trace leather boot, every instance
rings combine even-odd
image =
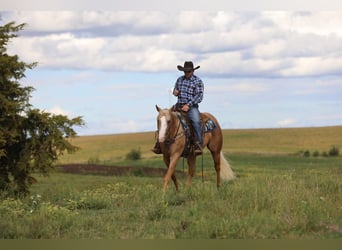
[[[156,154],[161,154],[162,153],[161,150],[160,145],[158,141],[156,141],[154,148],[153,147],[152,152],[154,152]]]

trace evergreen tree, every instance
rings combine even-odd
[[[33,87],[24,87],[20,85],[19,80],[25,77],[25,70],[34,68],[38,63],[32,63],[28,64],[19,60],[18,55],[8,55],[6,46],[11,39],[17,37],[19,32],[24,28],[25,24],[16,25],[14,21],[0,27],[0,190],[10,189],[24,194],[28,192],[30,186],[35,180],[31,175],[32,173],[38,171],[47,175],[53,167],[53,163],[57,160],[59,156],[65,152],[71,153],[78,149],[68,141],[68,137],[77,136],[72,127],[85,125],[81,117],[70,119],[66,116],[62,115],[56,115],[33,108],[29,102],[30,94],[34,89]]]

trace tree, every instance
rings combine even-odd
[[[34,68],[38,63],[32,63],[28,64],[19,60],[18,55],[8,55],[6,46],[11,39],[18,36],[18,32],[24,28],[25,24],[16,25],[14,21],[0,27],[0,190],[10,189],[23,194],[28,193],[30,185],[36,180],[31,176],[33,172],[39,171],[44,174],[48,174],[53,167],[53,163],[65,152],[71,153],[78,149],[69,142],[68,138],[76,136],[73,126],[81,126],[85,124],[81,116],[71,119],[63,115],[56,115],[33,108],[29,102],[30,94],[34,89],[33,87],[24,87],[20,85],[19,80],[25,77],[25,70]]]

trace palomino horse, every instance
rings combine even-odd
[[[182,126],[179,118],[172,108],[170,109],[162,109],[156,105],[156,108],[159,113],[157,118],[158,126],[158,138],[163,155],[163,159],[168,169],[164,177],[163,192],[167,191],[166,190],[171,177],[173,181],[176,189],[178,192],[178,182],[174,173],[179,159],[181,157],[186,146],[186,139],[185,132]],[[212,120],[216,126],[214,130],[204,133],[203,140],[203,148],[207,147],[211,153],[215,165],[217,184],[217,188],[220,188],[221,180],[231,180],[235,178],[229,164],[224,157],[222,150],[223,138],[222,131],[218,122],[214,116],[208,113],[201,113],[201,117]],[[189,186],[195,171],[196,154],[193,152],[187,156],[188,170],[188,176],[186,186]]]

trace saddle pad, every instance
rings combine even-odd
[[[205,133],[213,131],[216,127],[215,122],[210,119],[209,119],[205,122],[204,127],[204,131]]]
[[[214,121],[202,114],[201,115],[202,123],[202,127],[204,131],[202,132],[207,133],[213,131],[216,127],[216,123],[215,125]],[[183,128],[186,132],[189,128],[190,130],[190,127],[183,115],[179,112],[177,112],[177,116],[178,116],[181,122]],[[204,119],[204,123],[203,121]]]

